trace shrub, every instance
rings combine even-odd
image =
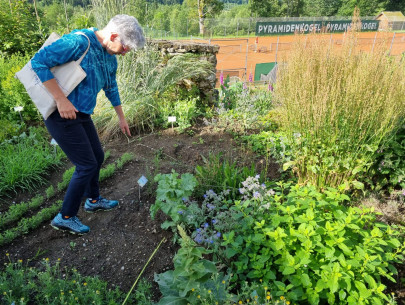
[[[243,201],[235,201],[228,214],[237,225],[229,232],[223,234],[226,257],[230,260],[233,271],[238,281],[262,279],[276,296],[284,296],[293,301],[306,301],[312,304],[324,303],[355,304],[382,304],[390,299],[383,293],[386,287],[382,282],[384,278],[395,282],[393,276],[398,273],[393,264],[401,262],[404,258],[402,254],[405,248],[400,231],[385,224],[377,222],[375,213],[369,209],[343,206],[343,202],[350,198],[331,188],[322,193],[316,191],[315,187],[301,187],[297,185],[288,188],[289,193],[287,196],[277,188],[270,194],[264,185],[261,190],[257,182],[252,181],[243,191],[246,195]],[[247,191],[254,188],[253,194]]]
[[[362,177],[372,188],[378,191],[384,191],[391,193],[395,190],[405,189],[405,122],[394,134],[389,137],[390,139],[386,144],[377,150],[374,157],[374,161],[368,173]]]
[[[21,114],[24,120],[40,120],[41,118],[34,104],[31,100],[21,82],[14,77],[16,72],[18,72],[30,59],[30,57],[26,55],[24,56],[15,54],[7,57],[0,55],[0,115],[2,118],[6,118],[11,121],[20,121],[20,117],[18,113],[14,111],[14,107],[21,106],[24,108]]]
[[[344,183],[351,187],[362,188],[361,184],[356,181],[360,173],[366,172],[371,165],[378,147],[383,146],[391,132],[397,128],[405,115],[402,93],[405,89],[405,60],[387,56],[385,45],[376,46],[373,52],[364,53],[359,50],[356,30],[346,33],[341,49],[333,49],[329,38],[321,34],[297,35],[295,44],[286,61],[280,64],[276,93],[277,101],[283,109],[285,120],[284,124],[288,131],[294,153],[294,162],[290,163],[297,175],[300,183],[309,182],[319,188],[336,187]],[[300,139],[294,139],[293,134],[301,134]]]

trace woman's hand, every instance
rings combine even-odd
[[[78,112],[78,111],[69,100],[65,97],[63,98],[58,99],[60,100],[56,100],[58,111],[61,117],[65,119],[76,119],[76,112]]]
[[[54,78],[43,83],[46,88],[52,95],[56,103],[58,111],[59,112],[61,117],[65,119],[76,119],[76,112],[79,112],[78,111],[73,105],[65,96],[63,92]]]
[[[115,106],[114,108],[118,116],[119,120],[119,125],[122,132],[126,135],[131,136],[131,135],[130,131],[129,126],[126,120],[123,112],[122,107],[121,105],[117,105],[119,106]]]

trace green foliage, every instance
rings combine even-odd
[[[75,167],[73,166],[64,172],[62,177],[62,181],[57,184],[57,190],[60,191],[61,191],[67,188],[75,170]]]
[[[158,174],[153,180],[159,184],[156,193],[156,202],[150,207],[151,217],[154,218],[157,212],[160,210],[170,217],[170,220],[165,221],[161,226],[164,230],[170,228],[176,233],[176,225],[180,222],[181,216],[179,212],[180,211],[185,209],[185,201],[188,200],[197,184],[197,181],[194,176],[188,173],[184,174],[183,173],[179,179],[179,174],[172,170],[172,174]]]
[[[55,195],[55,187],[54,189],[53,185],[52,185],[48,187],[45,192],[46,194],[46,198],[49,199]]]
[[[29,97],[24,87],[20,81],[15,78],[15,73],[19,71],[31,58],[27,55],[14,54],[6,57],[0,54],[0,117],[5,119],[6,118],[10,121],[20,121],[20,117],[18,113],[14,111],[14,107],[21,106],[25,108],[20,112],[24,120],[42,120],[34,104]]]
[[[122,169],[125,164],[133,160],[134,159],[134,155],[131,153],[124,153],[116,162],[117,169]]]
[[[38,213],[29,218],[22,218],[15,227],[8,229],[0,234],[0,246],[9,243],[18,237],[23,235],[36,228],[42,223],[53,218],[55,214],[60,210],[61,206],[61,201],[60,201],[50,207],[45,208],[41,209]]]
[[[162,109],[165,109],[165,100],[161,98],[165,92],[184,79],[193,79],[206,76],[212,67],[211,64],[205,61],[201,61],[193,54],[187,54],[176,56],[171,59],[162,67],[160,55],[152,46],[146,46],[142,51],[132,52],[123,57],[119,58],[119,65],[117,73],[117,80],[120,90],[120,94],[121,98],[124,102],[122,106],[126,116],[126,119],[130,127],[139,130],[146,128],[153,129]],[[97,126],[99,131],[105,136],[110,136],[120,131],[117,117],[109,101],[104,97],[100,97],[97,107],[95,111],[96,115],[94,121]],[[181,112],[185,115],[184,106],[183,104]]]
[[[3,54],[9,55],[17,53],[30,54],[32,55],[42,44],[44,42],[44,38],[41,34],[38,22],[37,22],[33,6],[25,0],[10,1],[2,0],[0,2],[0,55]]]
[[[388,191],[388,193],[392,193],[396,189],[405,189],[405,124],[399,128],[385,145],[379,149],[375,154],[374,162],[369,171],[362,179],[377,191]]]
[[[31,200],[31,201],[27,203],[23,202],[22,203],[10,205],[8,211],[0,215],[0,229],[20,219],[27,211],[36,209],[44,202],[44,198],[41,196],[36,196],[36,197]]]
[[[247,88],[243,83],[239,82],[229,85],[227,80],[225,80],[220,91],[220,97],[219,102],[216,108],[217,116],[210,122],[206,121],[206,123],[221,128],[240,134],[245,134],[248,130],[267,129],[272,127],[273,122],[268,120],[269,111],[273,108],[272,93],[270,90],[264,90],[261,88]]]
[[[248,196],[244,201],[235,201],[229,214],[239,225],[224,235],[225,252],[239,281],[247,279],[261,279],[265,282],[269,283],[269,287],[275,296],[284,296],[293,301],[306,301],[312,304],[324,303],[335,304],[339,299],[340,304],[382,304],[389,299],[384,293],[386,287],[382,282],[384,278],[395,282],[394,275],[398,273],[394,265],[403,260],[403,252],[405,248],[400,231],[383,223],[378,223],[375,214],[369,209],[363,209],[341,205],[350,198],[331,188],[323,193],[318,193],[314,187],[301,187],[297,185],[290,187],[288,196],[277,187],[274,196]]]
[[[283,110],[284,126],[288,132],[289,141],[293,152],[293,160],[284,167],[292,167],[298,178],[300,183],[311,183],[321,189],[329,186],[337,188],[344,183],[348,189],[361,189],[364,185],[358,181],[360,175],[366,173],[374,161],[375,153],[389,138],[393,131],[399,128],[405,116],[405,109],[402,96],[398,93],[405,87],[405,61],[387,56],[385,48],[376,45],[372,53],[359,52],[359,43],[355,29],[347,34],[340,52],[330,52],[329,46],[330,41],[316,34],[297,36],[297,40],[288,58],[288,63],[280,71],[275,92]],[[371,73],[378,73],[378,79],[367,77]],[[357,25],[358,15],[353,20]]]
[[[181,236],[180,242],[181,246],[174,258],[174,269],[161,274],[155,274],[155,280],[158,284],[161,292],[163,296],[157,305],[180,304],[214,304],[214,300],[221,303],[233,301],[227,290],[228,277],[218,272],[215,263],[204,258],[210,251],[196,245],[191,238],[187,236],[184,230],[179,225],[178,229]]]
[[[43,129],[37,128],[30,128],[29,135],[24,133],[5,142],[0,145],[0,194],[5,194],[10,191],[16,191],[20,189],[32,190],[39,185],[44,184],[46,180],[46,175],[49,168],[59,165],[64,155],[60,149],[55,151],[43,136]]]
[[[160,109],[160,113],[159,117],[162,122],[163,127],[170,127],[172,123],[169,123],[167,118],[170,116],[175,116],[177,121],[172,124],[178,127],[179,132],[183,132],[187,128],[191,126],[191,125],[199,115],[199,111],[197,107],[197,103],[199,102],[199,97],[189,97],[189,98],[172,101],[168,100],[164,101],[159,105]]]
[[[224,191],[229,189],[229,194],[230,198],[236,198],[239,191],[238,190],[242,183],[247,177],[256,175],[256,171],[254,163],[249,167],[238,167],[236,163],[230,161],[222,158],[222,153],[215,155],[210,153],[207,159],[202,155],[204,165],[196,165],[195,172],[199,187],[195,190],[197,195],[202,195],[208,187],[216,192]]]
[[[3,304],[52,304],[56,305],[69,304],[105,304],[116,305],[121,304],[125,297],[125,294],[117,288],[113,290],[107,287],[107,282],[102,281],[96,277],[85,277],[81,275],[74,269],[61,268],[59,261],[52,265],[47,257],[40,268],[30,268],[20,260],[16,263],[11,262],[6,264],[5,268],[0,274],[0,289],[2,296]],[[130,296],[131,303],[144,304],[151,304],[147,302],[137,303],[138,298]],[[149,295],[148,291],[144,291],[147,295]]]
[[[0,143],[5,142],[3,141],[8,140],[13,137],[19,135],[23,132],[22,131],[26,129],[26,125],[25,124],[21,124],[14,122],[6,120],[0,120]]]

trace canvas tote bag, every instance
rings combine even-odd
[[[22,69],[15,74],[16,78],[18,78],[24,86],[27,92],[34,103],[45,120],[56,110],[56,103],[53,98],[53,97],[48,91],[32,68],[30,60]],[[76,61],[72,61],[59,66],[56,66],[50,69],[63,92],[67,96],[71,93],[76,86],[86,77],[85,71],[81,68],[80,64],[90,47],[90,39],[82,32],[77,32],[74,34],[86,36],[89,44],[83,55]],[[53,32],[48,38],[41,48],[41,49],[51,44],[61,37],[57,34]]]

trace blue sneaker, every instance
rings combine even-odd
[[[91,230],[88,226],[82,224],[79,219],[75,216],[64,220],[60,212],[55,217],[51,222],[51,226],[56,229],[59,230],[64,230],[74,234],[79,234],[79,235],[87,233]]]
[[[100,196],[98,200],[93,200],[87,199],[84,207],[85,211],[91,213],[99,210],[106,211],[110,210],[118,206],[118,201],[114,200],[109,200]]]

